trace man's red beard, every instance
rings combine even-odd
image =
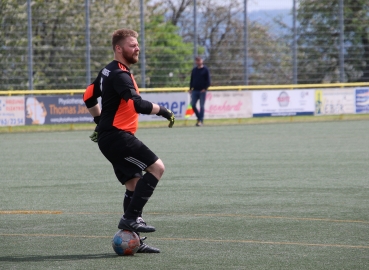
[[[137,63],[138,61],[138,54],[136,57],[135,54],[130,54],[126,53],[123,49],[122,53],[122,57],[127,60],[128,63],[133,64]]]

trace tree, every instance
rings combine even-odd
[[[35,72],[34,77],[36,89],[61,89],[82,88],[86,87],[86,44],[85,37],[86,33],[85,16],[85,9],[84,2],[73,0],[60,0],[48,2],[46,1],[36,0],[32,7],[33,16],[34,54],[35,64],[34,68]],[[103,65],[112,60],[112,48],[110,42],[110,35],[123,25],[129,29],[137,25],[137,21],[138,7],[131,0],[104,0],[102,1],[93,1],[90,6],[91,56],[91,77],[94,78]]]
[[[191,47],[187,44],[183,42],[181,37],[177,34],[178,28],[169,23],[165,23],[162,13],[161,3],[150,3],[150,1],[145,1],[145,20],[146,74],[146,83],[147,87],[183,86],[186,82],[188,73],[191,66]],[[91,6],[91,24],[92,70],[94,74],[100,69],[104,63],[111,60],[112,52],[109,36],[114,30],[122,27],[134,29],[139,33],[140,17],[140,13],[138,1],[127,0],[125,1],[116,0],[112,1],[100,1]],[[141,82],[141,72],[140,63],[131,66],[131,72],[135,74],[136,82]],[[138,39],[140,43],[141,36]],[[101,14],[105,14],[102,18]]]
[[[169,11],[170,17],[170,21],[173,25],[178,26],[178,24],[181,18],[184,13],[189,11],[189,8],[193,2],[193,0],[164,0],[163,3],[167,7],[167,11]]]
[[[272,34],[269,27],[256,22],[251,22],[249,25],[250,38],[248,51],[249,49],[250,67],[251,71],[249,77],[250,84],[258,85],[263,84],[290,84],[292,80],[292,70],[291,65],[292,61],[291,50],[289,45],[284,38],[277,34]]]
[[[72,88],[76,86],[81,87],[85,85],[85,57],[83,48],[85,48],[85,39],[84,31],[85,27],[83,14],[79,10],[83,10],[83,6],[78,1],[60,0],[51,2],[40,1],[34,1],[32,6],[33,32],[34,73],[34,85],[36,89]]]
[[[110,61],[112,60],[113,54],[113,49],[111,43],[111,35],[116,29],[123,28],[129,28],[138,32],[140,24],[140,13],[138,1],[128,0],[101,0],[97,1],[92,1],[91,5],[90,16],[91,47],[91,77],[94,78],[101,68]],[[132,70],[136,71],[138,69],[138,65],[134,65]]]
[[[244,84],[244,52],[243,29],[244,24],[242,11],[244,5],[239,1],[224,0],[223,2],[212,0],[197,0],[198,20],[198,43],[204,50],[205,64],[209,66],[212,77],[212,85],[237,85]],[[270,34],[269,28],[258,23],[249,21],[249,45],[248,49],[250,66],[250,73],[249,84],[268,84],[289,83],[291,80],[291,61],[288,44],[282,39],[277,36]],[[169,2],[169,8],[163,11],[168,15],[169,21],[174,22],[180,27],[180,34],[186,42],[192,42],[195,38],[193,32],[193,17],[191,1],[177,0],[163,0],[163,5]]]
[[[338,1],[323,0],[318,1],[312,0],[300,0],[298,8],[298,44],[299,48],[298,69],[298,83],[307,83],[335,82],[339,81],[339,5]],[[345,50],[344,54],[345,62],[344,67],[346,80],[350,82],[359,81],[369,81],[369,6],[366,0],[346,0],[344,3],[344,42]]]
[[[244,64],[243,24],[242,5],[241,1],[198,0],[198,36],[194,37],[193,24],[193,0],[145,0],[147,86],[151,87],[188,85],[190,72],[193,64],[193,42],[196,37],[199,47],[199,54],[203,56],[211,71],[213,85],[243,84]],[[52,1],[32,0],[33,49],[34,55],[33,76],[35,89],[59,89],[84,88],[86,84],[85,6],[83,1],[71,0],[58,0]],[[28,78],[27,73],[27,20],[26,3],[19,5],[17,0],[0,0],[0,26],[1,84],[1,89],[27,89]],[[139,30],[140,14],[138,1],[130,0],[90,0],[91,60],[91,79],[112,57],[112,48],[110,42],[110,36],[114,30],[124,27]],[[281,38],[271,33],[268,26],[249,21],[249,84],[266,84],[289,83],[291,75],[289,45]],[[138,83],[140,80],[140,64],[131,67]]]
[[[169,22],[165,22],[163,16],[156,15],[150,18],[150,22],[146,25],[145,30],[146,34],[147,54],[146,53],[147,63],[148,87],[170,87],[187,85],[189,81],[190,71],[192,67],[192,44],[188,44],[183,42],[181,37],[177,34],[178,28]]]
[[[27,20],[26,11],[27,7],[26,3],[21,5],[16,2],[18,1],[10,1],[0,0],[0,18],[1,26],[0,37],[0,59],[1,57],[0,66],[0,90],[5,90],[10,89],[15,90],[24,89],[28,89],[27,66],[27,24],[24,22]]]
[[[86,85],[86,48],[85,37],[86,31],[84,2],[75,0],[58,0],[52,1],[32,0],[33,69],[34,89],[66,89],[79,88],[83,89]],[[148,34],[148,53],[150,57],[148,64],[153,67],[149,72],[152,85],[163,86],[167,83],[174,86],[182,85],[186,77],[184,70],[189,68],[189,46],[181,41],[180,36],[176,35],[177,28],[166,23],[158,18],[157,4],[149,5],[147,0],[145,19],[148,31],[153,31]],[[27,89],[28,80],[27,69],[28,58],[27,43],[27,16],[26,3],[19,5],[17,0],[0,0],[0,18],[1,23],[0,44],[1,89]],[[91,77],[93,78],[106,63],[112,60],[112,50],[110,37],[114,30],[124,27],[139,31],[140,20],[139,5],[137,1],[129,0],[103,0],[101,1],[91,1],[90,7],[91,57]],[[139,74],[139,64],[132,67],[132,72]],[[168,77],[169,72],[173,73],[173,77]],[[151,24],[151,16],[154,20]]]

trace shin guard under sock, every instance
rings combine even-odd
[[[153,193],[154,190],[158,182],[158,179],[150,173],[146,173],[137,183],[130,203],[128,206],[127,210],[125,212],[124,217],[128,219],[134,219],[140,216],[143,208]]]
[[[130,204],[132,197],[134,193],[134,191],[126,190],[123,201],[123,208],[124,212],[126,212],[129,204]]]

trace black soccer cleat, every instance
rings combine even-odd
[[[152,247],[142,242],[146,239],[146,237],[142,237],[141,239],[140,237],[140,245],[138,251],[137,249],[137,253],[160,253],[160,250],[158,248]]]
[[[123,217],[122,217],[118,225],[118,228],[122,230],[126,230],[136,232],[152,232],[156,231],[155,227],[147,225],[146,224],[144,220],[140,217],[139,217],[136,219],[126,219]]]

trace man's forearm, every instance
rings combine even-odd
[[[153,102],[153,107],[151,113],[151,114],[155,114],[159,113],[160,110],[160,106],[154,103]]]
[[[100,116],[101,112],[99,104],[96,104],[96,105],[90,108],[88,108],[89,113],[94,117],[99,116]]]

